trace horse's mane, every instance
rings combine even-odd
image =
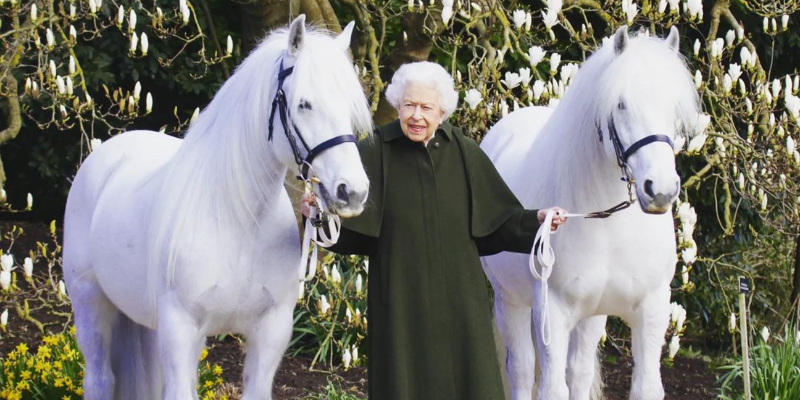
[[[157,284],[159,265],[168,254],[167,285],[171,284],[179,243],[192,243],[191,237],[202,227],[233,229],[250,233],[242,237],[253,238],[260,228],[257,221],[272,211],[263,207],[277,196],[286,171],[276,150],[276,142],[285,140],[279,118],[276,113],[274,139],[268,142],[268,122],[277,81],[277,71],[288,44],[289,29],[279,29],[268,35],[241,64],[191,125],[179,150],[165,168],[165,176],[150,228],[152,254],[150,258],[150,290]],[[338,118],[348,118],[355,133],[369,133],[372,129],[372,118],[363,90],[349,58],[334,41],[330,33],[322,30],[306,27],[303,45],[295,61],[293,73],[284,85],[290,108],[295,110],[301,98],[315,103],[315,109]]]

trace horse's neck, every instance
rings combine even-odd
[[[569,208],[570,212],[582,213],[596,211],[610,207],[627,198],[626,185],[620,181],[621,173],[619,168],[607,157],[592,118],[583,118],[580,114],[586,112],[576,103],[583,100],[576,95],[562,102],[543,128],[522,170],[534,173],[539,184],[529,186],[529,197],[541,199],[542,203],[535,206],[540,207],[557,205]]]

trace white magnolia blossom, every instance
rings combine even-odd
[[[120,26],[124,23],[124,18],[125,14],[124,7],[123,5],[120,5],[118,9],[117,18],[117,25]]]
[[[481,94],[478,90],[474,89],[470,89],[466,92],[464,100],[468,105],[471,110],[475,110],[478,105],[480,104],[483,99]]]
[[[766,342],[769,340],[770,336],[770,332],[768,327],[766,326],[764,326],[761,331],[760,334],[763,341]]]
[[[787,95],[785,98],[785,105],[787,110],[796,122],[800,118],[800,97],[792,95]]]
[[[344,366],[345,369],[349,369],[350,365],[352,361],[352,356],[349,349],[345,347],[342,358]]]
[[[131,53],[135,53],[138,46],[138,35],[136,35],[135,33],[131,35],[130,40],[130,51]]]
[[[135,31],[135,28],[137,20],[137,16],[134,10],[130,8],[128,21],[129,23],[129,27],[128,32],[131,33]]]
[[[734,30],[728,30],[725,37],[725,40],[728,47],[732,47],[735,43],[736,35]]]
[[[77,8],[75,4],[74,3],[70,3],[69,10],[69,16],[72,20],[73,19],[76,17]]]
[[[687,147],[687,153],[690,154],[698,153],[703,147],[708,136],[707,134],[701,133],[693,137],[689,143]]]
[[[733,81],[737,81],[741,75],[742,73],[741,67],[739,64],[735,63],[731,63],[728,68],[728,73]]]
[[[743,46],[740,52],[740,59],[743,66],[747,66],[751,65],[751,60],[752,56],[748,48]]]
[[[339,284],[342,280],[341,276],[339,272],[338,267],[337,265],[334,265],[331,270],[331,282]]]
[[[149,44],[148,38],[146,33],[142,31],[140,42],[142,54],[144,56],[146,56],[148,52]]]
[[[532,79],[531,72],[530,68],[524,67],[526,68],[520,68],[519,71],[519,75],[521,83],[523,87],[528,87],[531,80]]]
[[[789,15],[783,15],[781,18],[781,27],[784,31],[788,29]]]
[[[530,31],[532,23],[532,16],[530,12],[527,12],[526,14],[526,18],[524,27],[525,31]]]
[[[36,3],[32,4],[30,13],[31,17],[31,21],[34,23],[36,23],[38,19],[38,9]]]
[[[723,78],[723,89],[726,94],[730,93],[730,92],[732,88],[733,82],[730,75],[726,73]]]
[[[73,81],[71,77],[67,76],[65,79],[66,87],[66,93],[68,96],[72,96],[74,92],[74,88]]]
[[[769,21],[768,17],[764,17],[763,20],[762,27],[764,32],[769,32]]]
[[[103,141],[97,138],[92,138],[90,141],[89,148],[90,146],[90,151],[93,152],[99,148]]]
[[[501,116],[504,117],[508,115],[509,109],[508,104],[504,101],[499,102],[501,103],[500,106]]]
[[[58,93],[63,95],[66,91],[66,88],[64,80],[61,76],[57,76],[56,78],[56,82]]]
[[[354,345],[353,344],[351,351],[352,358],[354,363],[358,361],[359,357],[358,348]]]
[[[543,21],[548,30],[552,28],[557,22],[557,13],[548,13],[542,12]]]
[[[701,45],[699,39],[696,39],[693,46],[693,52],[695,56],[698,56]]]
[[[145,106],[146,113],[148,113],[149,114],[152,110],[153,105],[153,101],[151,93],[148,92],[146,95],[145,102],[146,108]]]
[[[200,111],[198,106],[194,111],[190,119],[190,124],[194,122],[199,116]]]
[[[681,2],[678,0],[668,0],[668,3],[670,8],[670,12],[673,14],[679,14],[680,10],[679,3]]]
[[[526,21],[526,13],[525,11],[521,9],[517,9],[512,13],[512,17],[513,23],[516,29],[518,29],[522,28]]]
[[[303,300],[305,292],[305,281],[300,281],[298,287],[298,301],[299,301]]]
[[[660,14],[664,14],[666,10],[667,5],[667,1],[665,0],[660,0],[658,6],[658,13]]]
[[[703,83],[703,76],[700,70],[696,70],[694,76],[694,80],[695,86],[698,90],[702,87]]]
[[[505,79],[500,81],[505,85],[508,90],[510,90],[520,85],[521,79],[518,73],[507,71],[505,74]]]
[[[539,100],[545,89],[545,84],[544,82],[540,80],[536,80],[532,86],[533,98],[537,101]]]
[[[33,197],[31,193],[27,193],[27,198],[26,196],[27,204],[27,209],[32,209],[33,203]]]
[[[747,94],[747,90],[746,86],[742,80],[740,78],[737,82],[740,94],[743,96]]]
[[[681,257],[684,262],[688,265],[690,265],[696,261],[697,249],[695,245],[693,245],[683,249],[681,252]],[[690,243],[693,244],[695,243]]]
[[[565,84],[569,82],[577,73],[580,67],[575,63],[569,63],[562,66],[560,71],[560,75],[562,79]]]
[[[95,0],[89,0],[88,3],[90,11],[90,14],[95,15],[99,7],[98,6]]]
[[[328,302],[328,301],[325,295],[321,295],[320,297],[319,306],[319,310],[320,314],[326,314],[330,310],[331,306]]]
[[[356,293],[359,294],[362,292],[363,284],[363,279],[361,275],[359,274],[358,273],[355,284]]]
[[[49,27],[46,30],[46,44],[48,49],[52,49],[55,45],[55,39],[52,31]]]
[[[30,278],[32,277],[33,267],[33,262],[31,258],[30,257],[26,257],[23,264],[23,268],[24,274],[26,278]]]
[[[184,6],[180,8],[182,19],[183,25],[188,24],[191,14],[191,12],[188,6],[184,4]]]
[[[673,335],[669,345],[669,357],[670,359],[674,359],[680,347],[680,340],[678,335]]]
[[[0,258],[0,270],[5,271],[10,271],[13,267],[14,263],[14,259],[12,254],[8,253],[9,254],[3,254]]]
[[[75,59],[71,54],[70,56],[68,66],[68,71],[70,75],[74,74],[76,71],[76,64]]]
[[[689,272],[687,267],[683,265],[681,272],[682,283],[685,287],[689,282]],[[680,329],[683,325],[683,321],[679,320],[680,322],[678,326],[677,324],[677,328],[680,332]]]
[[[531,46],[528,51],[529,59],[531,67],[535,67],[542,61],[546,54],[546,52],[539,46]]]
[[[11,283],[11,273],[12,272],[3,270],[4,271],[0,271],[0,287],[3,291],[7,291],[10,289]]]
[[[231,36],[229,35],[227,36],[226,47],[226,55],[231,55],[233,51],[233,41]]]
[[[8,321],[8,311],[6,308],[0,315],[0,329],[1,327],[4,331],[7,325]]]
[[[735,332],[736,328],[736,323],[737,321],[735,313],[731,313],[730,315],[729,322],[729,330],[731,333]]]
[[[771,31],[773,32],[777,32],[778,30],[777,22],[775,18],[772,18],[771,21]]]
[[[550,67],[551,73],[556,73],[554,72],[558,70],[558,67],[561,61],[561,57],[560,54],[556,53],[552,53],[551,57],[550,58]]]
[[[49,72],[51,76],[52,77],[56,77],[57,73],[56,65],[54,61],[54,60],[51,59],[49,62]]]
[[[633,0],[622,0],[622,11],[625,13],[628,24],[631,24],[638,13],[638,6],[631,1]]]
[[[687,4],[688,12],[691,18],[695,18],[699,20],[703,20],[703,7],[702,0],[688,0],[686,4]]]
[[[778,98],[780,95],[782,87],[781,88],[781,83],[779,79],[774,79],[772,83],[771,88],[773,98]]]

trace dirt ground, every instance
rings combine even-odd
[[[319,392],[331,381],[337,382],[342,389],[365,398],[367,390],[367,370],[363,367],[353,368],[347,371],[340,369],[333,371],[310,370],[311,359],[302,357],[285,357],[275,378],[274,393],[275,400],[285,400],[302,398],[310,392]],[[669,400],[711,400],[716,398],[716,375],[703,360],[678,358],[672,368],[662,367],[662,380]],[[229,336],[222,340],[210,339],[208,360],[223,367],[223,379],[237,387],[241,385],[244,353],[240,344],[235,337]],[[628,400],[633,362],[631,358],[612,349],[606,356],[603,365],[603,373],[606,386],[605,393],[608,400]],[[18,283],[24,293],[31,298],[31,315],[42,323],[46,331],[52,333],[60,332],[71,323],[70,308],[66,303],[52,307],[39,305],[28,284],[21,279]],[[21,342],[27,343],[34,352],[43,337],[34,323],[20,320],[13,308],[9,312],[9,335],[3,335],[0,344],[0,359]],[[20,264],[30,249],[36,248],[36,241],[50,242],[49,225],[40,223],[0,221],[0,234],[5,235],[15,224],[24,228],[24,233],[13,245],[11,250]],[[36,281],[41,282],[48,278],[47,267],[41,263],[36,263],[35,268]],[[12,307],[7,299],[0,295],[0,311]],[[0,242],[0,248],[6,251],[12,243],[3,238]],[[20,278],[23,271],[17,271]]]

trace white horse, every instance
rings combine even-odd
[[[287,169],[301,163],[315,175],[315,190],[329,209],[345,217],[361,213],[369,184],[350,132],[371,132],[372,124],[367,101],[348,54],[352,23],[337,37],[305,28],[305,16],[299,16],[287,30],[274,31],[247,58],[190,127],[184,140],[149,131],[127,132],[108,141],[90,155],[79,170],[69,194],[65,217],[64,272],[76,319],[77,338],[86,361],[83,397],[88,400],[131,399],[196,399],[197,365],[206,336],[234,332],[248,336],[242,399],[271,399],[272,380],[292,334],[292,311],[297,300],[300,257],[299,235],[293,209],[283,184]]]
[[[698,98],[692,79],[678,50],[678,33],[674,27],[666,40],[642,36],[629,38],[625,26],[584,63],[556,110],[535,106],[511,113],[496,124],[481,145],[525,208],[541,208],[555,204],[577,213],[605,210],[634,196],[640,207],[625,208],[606,219],[586,220],[571,219],[551,240],[556,259],[549,281],[549,300],[544,302],[543,282],[533,279],[526,255],[503,253],[483,259],[484,267],[496,292],[496,318],[508,351],[507,367],[514,400],[530,400],[534,389],[535,347],[541,369],[538,396],[540,400],[589,399],[593,380],[600,381],[596,365],[596,347],[604,332],[607,315],[618,315],[631,325],[635,367],[630,399],[663,399],[664,392],[660,377],[660,356],[670,312],[670,284],[677,260],[671,207],[679,192],[680,182],[676,173],[672,142],[681,129],[694,128],[699,111]],[[635,192],[629,196],[630,189],[620,177],[635,178]]]

